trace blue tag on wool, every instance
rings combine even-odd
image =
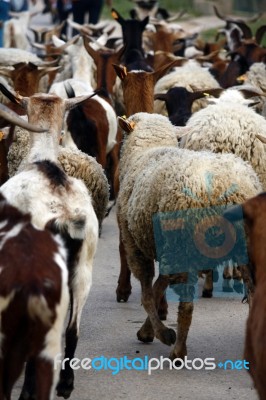
[[[240,274],[232,271],[232,283],[223,280],[223,270],[226,265],[238,272],[237,267],[248,264],[248,259],[246,242],[243,219],[243,215],[240,216],[238,221],[232,220],[231,216],[224,217],[224,213],[228,206],[223,205],[204,208],[194,208],[172,212],[158,213],[153,216],[153,224],[157,258],[159,265],[159,271],[161,275],[170,275],[172,284],[170,288],[171,297],[176,300],[176,294],[181,301],[193,301],[197,296],[198,290],[197,285],[199,272],[210,270],[213,272],[213,276],[214,286],[213,295],[225,297],[229,294],[243,293],[243,284],[239,278]]]

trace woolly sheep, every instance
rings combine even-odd
[[[255,137],[259,134],[266,137],[266,120],[245,104],[250,104],[250,100],[246,100],[238,90],[228,89],[221,95],[219,99],[212,99],[218,104],[212,104],[192,115],[188,121],[186,127],[187,134],[181,139],[180,146],[187,149],[194,150],[208,150],[217,153],[233,153],[250,163],[256,172],[261,182],[264,189],[266,188],[266,152],[265,145]]]
[[[109,196],[109,188],[106,176],[102,167],[94,158],[87,155],[76,149],[70,149],[59,146],[58,160],[67,175],[73,177],[83,180],[92,197],[93,205],[95,212],[99,222],[99,226],[101,229],[102,222],[106,215]],[[12,177],[18,170],[23,169],[23,162],[21,168],[19,168],[22,161],[27,155],[29,151],[29,131],[16,127],[16,136],[10,147],[8,154],[8,164],[9,176]]]
[[[174,68],[174,70],[163,77],[156,83],[154,90],[154,94],[161,93],[165,93],[171,88],[175,86],[183,86],[188,90],[193,91],[214,88],[218,88],[219,84],[207,69],[203,68],[200,64],[193,60],[189,60],[188,62],[181,67]],[[164,115],[167,115],[165,104],[159,101],[155,101],[154,106],[154,112]],[[197,110],[206,106],[206,100],[202,99],[195,102],[193,106],[193,113]]]
[[[246,79],[245,80],[245,84],[249,84],[259,89],[265,94],[266,94],[266,67],[265,63],[260,62],[262,63],[254,63],[249,69],[245,75]],[[256,106],[256,111],[263,115],[265,118],[266,116],[266,106],[265,97],[263,98],[259,96],[258,97],[259,101],[260,99],[260,104]]]
[[[156,308],[160,299],[169,283],[167,276],[159,275],[153,290],[152,283],[154,275],[154,261],[156,253],[152,222],[154,213],[173,211],[232,203],[239,203],[262,190],[258,177],[250,165],[232,154],[216,154],[209,152],[195,152],[177,147],[176,130],[166,117],[160,115],[143,113],[137,113],[126,120],[120,120],[124,130],[129,133],[123,141],[120,164],[120,189],[117,201],[117,211],[118,221],[130,268],[136,278],[140,280],[142,289],[142,303],[149,317],[138,332],[138,339],[144,342],[152,342],[155,336],[167,345],[176,344],[171,354],[172,358],[183,358],[187,353],[186,340],[192,317],[193,309],[193,302],[180,301],[178,316],[178,335],[176,340],[174,331],[165,327],[158,317]],[[206,174],[212,174],[212,193],[206,183]],[[237,189],[229,191],[233,186]]]
[[[14,48],[0,48],[0,65],[11,65],[16,64],[20,62],[30,62],[38,64],[41,64],[43,61],[38,57],[34,54],[28,51],[22,49]]]

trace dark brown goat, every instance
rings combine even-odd
[[[265,293],[266,273],[265,269],[266,259],[265,249],[266,237],[265,223],[266,223],[266,192],[246,201],[243,205],[242,211],[240,206],[235,206],[224,215],[230,215],[230,220],[235,219],[240,219],[243,215],[247,231],[249,253],[252,269],[250,275],[254,277],[255,285],[255,289],[250,309],[249,316],[247,321],[244,357],[249,363],[249,371],[251,375],[258,393],[260,400],[264,400],[266,396],[265,376],[266,372],[266,359],[265,346],[266,324],[266,300]]]
[[[69,302],[68,275],[66,263],[66,252],[59,238],[54,236],[46,230],[35,229],[31,224],[29,215],[25,215],[7,203],[0,192],[0,251],[1,265],[0,272],[1,276],[0,285],[0,317],[1,321],[0,330],[0,400],[11,400],[11,392],[14,385],[23,370],[24,362],[28,362],[26,370],[26,379],[31,379],[31,384],[36,387],[36,399],[41,400],[48,400],[53,398],[55,388],[60,372],[54,368],[54,357],[61,352],[61,343],[64,324]]]

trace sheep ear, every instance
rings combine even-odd
[[[132,132],[134,129],[135,123],[133,121],[129,121],[123,117],[118,117],[118,122],[121,129],[128,134]]]
[[[159,100],[166,101],[167,99],[167,95],[164,93],[158,93],[154,95],[154,100]]]
[[[174,60],[169,63],[166,64],[161,67],[156,71],[151,73],[153,76],[154,82],[156,82],[163,76],[172,68],[176,66],[179,61],[180,60]]]
[[[117,75],[121,80],[122,81],[124,80],[127,75],[128,71],[127,73],[127,68],[125,66],[121,66],[116,64],[112,64],[115,70]]]

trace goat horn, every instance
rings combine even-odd
[[[256,32],[255,37],[257,44],[259,44],[260,46],[263,37],[266,31],[266,25],[263,25],[258,28]]]
[[[31,124],[20,117],[19,117],[17,113],[16,113],[7,107],[5,105],[0,103],[0,116],[9,122],[15,125],[19,125],[21,127],[31,131],[38,132],[43,132],[47,131],[47,129],[41,128],[38,127],[32,124]]]
[[[262,136],[263,135],[256,134],[256,138],[258,138],[262,143],[266,144],[266,137]]]

